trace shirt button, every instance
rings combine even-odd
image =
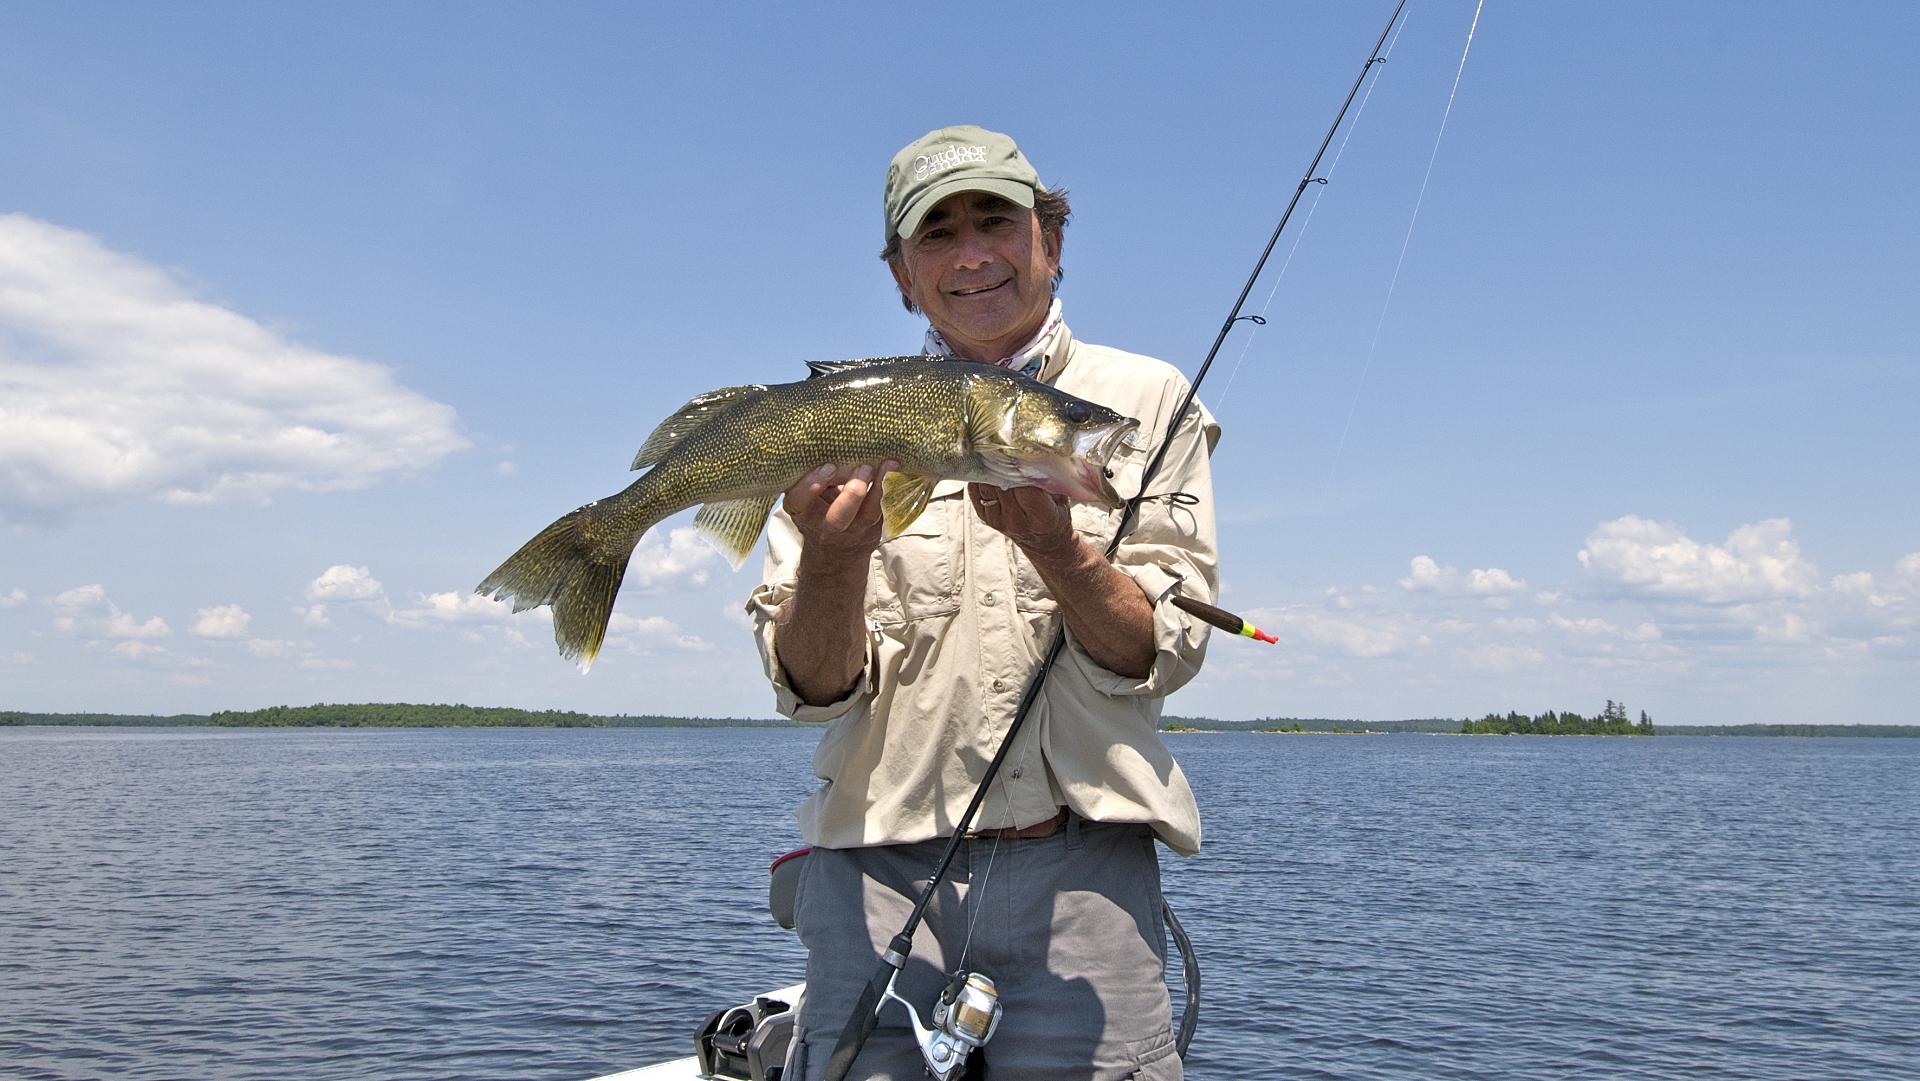
[[[991,689],[997,692],[1005,690],[1005,684],[1003,680],[999,679],[992,680]]]
[[[1023,767],[1015,766],[1009,772],[1009,777],[1016,780],[1020,779],[1024,773]]]
[[[995,593],[989,592],[983,595],[981,599],[981,603],[986,606],[993,606],[997,603]]]

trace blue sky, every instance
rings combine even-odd
[[[631,453],[666,410],[714,385],[800,377],[802,360],[901,352],[920,341],[879,263],[881,172],[894,149],[936,125],[972,121],[1014,133],[1047,181],[1073,191],[1062,300],[1077,335],[1196,367],[1390,5],[980,5],[934,19],[890,5],[687,7],[504,4],[143,6],[10,4],[0,56],[0,530],[0,708],[168,713],[321,701],[444,701],[612,712],[763,716],[772,712],[740,610],[759,562],[736,574],[672,519],[637,554],[603,661],[585,678],[554,654],[542,613],[511,616],[467,591],[559,512],[624,487]],[[1220,716],[1397,717],[1598,708],[1609,697],[1671,723],[1920,720],[1920,512],[1914,491],[1920,95],[1906,52],[1920,21],[1911,5],[1488,4],[1437,157],[1433,148],[1474,5],[1417,1],[1325,189],[1315,186],[1252,303],[1259,310],[1299,238],[1258,334],[1235,333],[1202,392],[1227,430],[1216,457],[1227,603],[1281,636],[1278,648],[1217,638],[1206,672],[1169,710]]]

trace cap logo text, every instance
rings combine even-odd
[[[933,174],[963,165],[984,163],[986,159],[986,145],[954,145],[932,154],[921,155],[916,158],[913,175],[916,181]]]

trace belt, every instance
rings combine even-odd
[[[1040,839],[1053,835],[1066,825],[1070,816],[1069,808],[1061,807],[1053,817],[1024,827],[972,830],[965,835],[969,839],[1010,840]]]

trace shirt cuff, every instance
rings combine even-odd
[[[762,657],[764,670],[775,693],[777,711],[783,716],[802,723],[823,723],[835,720],[850,712],[874,691],[874,673],[877,669],[875,632],[872,623],[868,624],[865,661],[862,672],[846,695],[825,705],[812,705],[801,699],[790,683],[776,649],[776,626],[773,618],[778,609],[792,594],[791,582],[772,586],[762,586],[748,599],[747,612],[755,621],[756,638]]]
[[[776,708],[781,715],[796,721],[806,723],[823,723],[835,720],[850,712],[871,693],[871,674],[875,668],[872,645],[869,639],[865,667],[851,689],[841,698],[825,705],[811,705],[801,699],[790,685],[783,667],[776,657],[770,663],[770,680],[776,695]]]
[[[1101,666],[1074,638],[1069,628],[1067,635],[1069,648],[1095,690],[1110,696],[1165,696],[1185,683],[1197,671],[1208,630],[1167,600],[1179,591],[1184,577],[1154,563],[1115,567],[1135,580],[1152,604],[1155,657],[1150,671],[1143,679],[1121,675]]]

